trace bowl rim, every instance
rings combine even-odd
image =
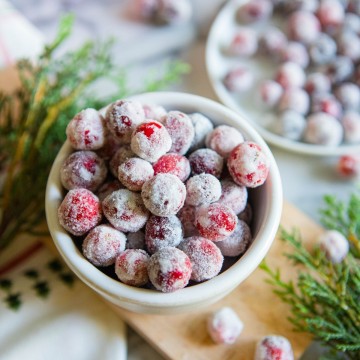
[[[283,203],[283,197],[280,173],[274,158],[268,146],[255,129],[239,114],[212,100],[196,95],[179,92],[150,92],[127,97],[129,99],[149,103],[159,104],[167,108],[175,107],[185,112],[185,108],[196,109],[192,112],[204,112],[214,114],[214,118],[220,119],[225,118],[226,122],[239,127],[246,137],[258,143],[266,154],[270,162],[270,169],[267,181],[272,183],[270,197],[264,213],[268,216],[266,222],[261,224],[256,239],[240,260],[230,266],[226,271],[207,281],[170,293],[165,293],[155,290],[132,287],[113,279],[99,270],[86,259],[78,249],[70,235],[61,226],[58,220],[57,211],[63,196],[63,192],[59,174],[61,164],[71,150],[70,142],[66,141],[60,150],[52,166],[47,183],[45,208],[47,221],[50,233],[55,245],[62,257],[73,272],[84,282],[111,301],[116,304],[123,302],[154,308],[165,308],[189,305],[199,303],[205,299],[215,298],[227,293],[251,274],[258,266],[268,251],[275,237],[280,221]],[[105,108],[100,111],[105,112]]]

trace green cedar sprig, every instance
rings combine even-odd
[[[350,251],[344,260],[338,264],[334,264],[327,259],[323,251],[316,245],[312,251],[308,251],[303,244],[299,230],[288,231],[280,229],[280,239],[291,246],[290,252],[283,254],[295,265],[300,265],[296,281],[283,281],[280,269],[273,270],[264,261],[260,266],[269,276],[267,282],[273,286],[275,294],[290,307],[289,321],[294,325],[295,330],[311,334],[315,340],[322,342],[337,359],[341,354],[349,359],[360,359],[360,258],[359,254],[360,216],[360,197],[358,193],[353,193],[347,203],[338,200],[333,196],[325,196],[325,205],[321,212],[322,223],[329,229],[335,229],[347,237],[350,243]]]
[[[54,56],[60,45],[70,36],[74,19],[70,14],[62,19],[56,39],[45,48],[36,63],[26,59],[19,61],[17,65],[21,86],[11,95],[0,92],[0,250],[10,243],[15,236],[22,232],[39,234],[38,226],[44,219],[44,203],[46,182],[51,165],[65,138],[65,128],[70,119],[81,110],[88,107],[99,109],[115,100],[137,92],[155,91],[179,80],[180,76],[189,71],[189,66],[179,61],[165,62],[161,70],[145,79],[143,87],[139,89],[129,87],[125,69],[118,69],[112,61],[111,52],[112,41],[98,43],[89,41],[78,49],[60,56]],[[94,96],[93,88],[97,81],[104,78],[108,79],[115,88],[114,92],[104,97]]]

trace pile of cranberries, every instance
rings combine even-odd
[[[109,106],[104,117],[94,109],[83,110],[70,121],[67,128],[67,138],[74,151],[63,162],[60,173],[61,183],[67,192],[58,210],[59,221],[63,228],[73,235],[76,242],[81,244],[83,255],[94,265],[100,268],[112,266],[114,275],[126,285],[151,287],[164,292],[172,292],[188,285],[189,281],[196,283],[211,279],[223,270],[224,257],[237,258],[243,254],[252,242],[250,227],[251,209],[248,199],[248,188],[260,187],[265,181],[269,171],[269,161],[259,145],[246,139],[237,129],[226,125],[215,127],[207,117],[199,113],[187,114],[177,110],[167,111],[161,106],[126,100],[118,100]]]
[[[254,89],[264,109],[274,112],[273,120],[269,126],[270,130],[288,139],[319,145],[336,146],[344,143],[351,144],[360,144],[360,2],[356,0],[250,0],[238,7],[235,15],[236,27],[227,45],[226,54],[234,59],[243,59],[256,56],[259,60],[263,58],[275,65],[272,79],[257,79],[257,74],[242,62],[227,71],[223,80],[228,91],[234,94]]]

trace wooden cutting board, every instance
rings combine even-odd
[[[270,334],[278,334],[287,337],[291,343],[297,360],[312,340],[306,335],[292,331],[292,327],[286,318],[289,314],[289,307],[280,301],[272,292],[272,288],[265,282],[266,274],[258,268],[248,279],[241,284],[231,293],[219,302],[202,309],[198,309],[193,313],[186,313],[172,316],[136,314],[122,309],[114,309],[129,325],[143,337],[166,358],[179,360],[192,359],[248,360],[253,359],[256,342],[263,336]],[[245,327],[238,341],[232,345],[217,345],[212,342],[206,331],[206,320],[210,313],[224,306],[230,306],[235,310],[244,323]],[[316,238],[321,232],[322,228],[293,206],[285,202],[283,209],[281,224],[285,229],[290,230],[295,227],[300,229],[305,246],[311,246],[315,242]],[[295,278],[298,270],[294,268],[282,254],[288,249],[277,237],[274,242],[266,258],[267,263],[273,268],[280,268],[286,279]]]

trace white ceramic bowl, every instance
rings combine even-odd
[[[262,148],[270,160],[270,170],[268,178],[264,185],[251,191],[250,196],[254,212],[252,227],[254,240],[251,246],[243,256],[228,269],[211,280],[170,293],[163,293],[153,290],[139,288],[128,286],[107,276],[86,260],[82,254],[75,245],[70,235],[60,226],[57,215],[57,210],[64,196],[59,173],[61,164],[72,150],[68,142],[64,144],[54,162],[49,177],[46,192],[46,215],[49,229],[54,242],[61,255],[72,270],[81,280],[107,300],[119,307],[142,313],[171,314],[182,311],[195,310],[199,307],[215,302],[225,296],[251,274],[257,267],[268,251],[272,243],[279,225],[282,207],[282,188],[278,168],[271,152],[261,136],[239,115],[216,102],[197,96],[188,94],[171,92],[156,92],[131,97],[144,103],[154,103],[162,105],[167,109],[180,110],[186,113],[200,112],[212,119],[215,125],[226,124],[235,127],[243,133],[247,139],[257,142]]]

